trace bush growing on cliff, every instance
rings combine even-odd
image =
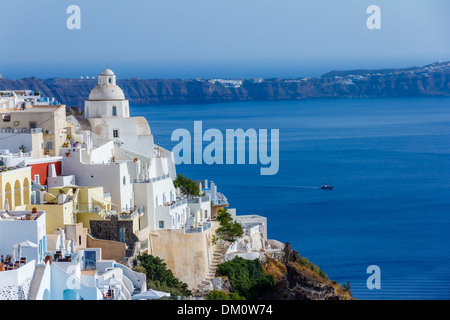
[[[182,282],[177,278],[173,274],[171,270],[167,268],[166,263],[161,259],[145,253],[142,255],[138,256],[138,261],[139,260],[143,268],[145,268],[145,272],[147,279],[147,287],[160,291],[170,292],[173,295],[191,296],[191,292],[188,288],[187,284]]]
[[[329,280],[328,276],[317,266],[310,262],[309,259],[306,258],[299,255],[300,254],[295,254],[295,262],[296,260],[299,264],[304,266],[315,272],[322,278],[326,280]]]
[[[256,259],[252,260],[247,260],[238,256],[224,263],[220,264],[217,271],[221,275],[227,276],[229,278],[231,285],[235,292],[249,300],[253,300],[275,285],[274,276],[266,274],[260,260]]]
[[[240,296],[236,293],[232,292],[228,293],[222,291],[212,290],[205,298],[205,300],[245,300],[245,298],[241,296]]]

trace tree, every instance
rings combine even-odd
[[[231,215],[226,208],[222,209],[219,209],[216,220],[220,222],[220,227],[216,230],[224,240],[230,241],[234,241],[234,239],[243,236],[243,229],[241,224],[236,221],[233,221]]]
[[[198,185],[191,179],[185,177],[181,174],[179,173],[174,181],[174,186],[181,189],[182,193],[193,196],[198,196],[200,193]]]

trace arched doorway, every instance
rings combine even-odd
[[[27,178],[25,178],[23,183],[24,193],[23,191],[24,199],[24,204],[30,204],[30,186],[29,179]]]
[[[43,296],[43,300],[50,300],[50,293],[48,289],[45,289]]]
[[[16,180],[15,184],[14,185],[14,205],[17,207],[22,205],[22,201],[21,186],[19,180]]]
[[[82,300],[82,297],[75,291],[71,289],[67,289],[63,291],[63,300]]]
[[[13,203],[12,200],[12,191],[11,184],[8,182],[5,187],[5,199],[7,199],[8,200],[9,210],[12,210]],[[3,208],[5,209],[4,207],[5,203],[2,203]]]

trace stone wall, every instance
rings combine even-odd
[[[184,234],[184,230],[173,230],[167,229],[163,230],[151,231],[150,234],[148,253],[163,259],[169,269],[172,270],[173,274],[182,281],[188,284],[189,288],[193,288],[205,280],[208,271],[214,248],[211,244],[211,237],[215,229],[213,223],[213,228],[200,233]]]
[[[133,221],[129,220],[118,220],[118,217],[113,216],[108,220],[90,220],[90,226],[91,234],[94,238],[106,240],[119,241],[119,229],[123,227],[125,230],[125,242],[127,245],[133,247],[134,243],[139,241],[138,237],[134,234],[133,229]]]

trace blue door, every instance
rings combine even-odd
[[[85,270],[95,270],[96,268],[96,252],[94,251],[85,251]]]

